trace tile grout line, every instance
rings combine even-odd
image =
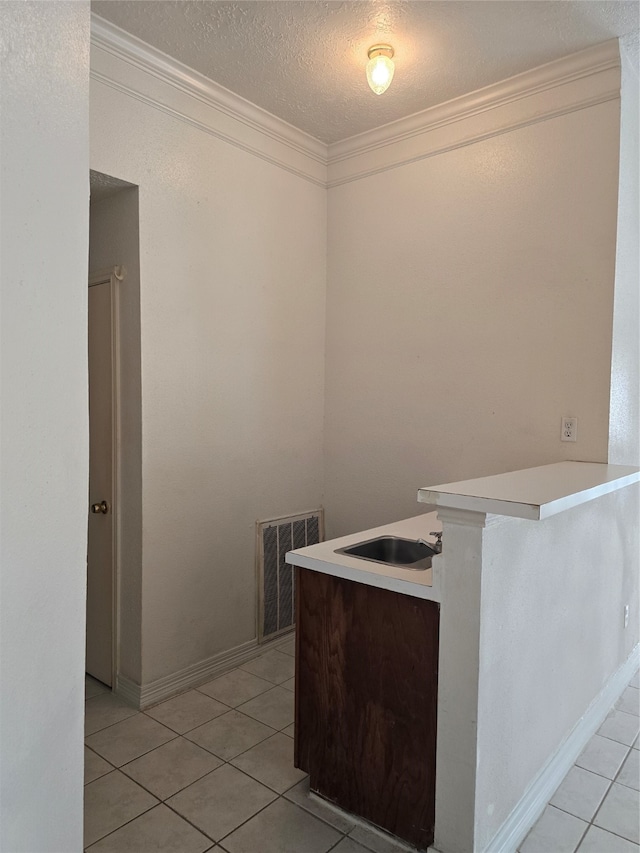
[[[164,805],[171,811],[207,838],[213,841],[214,847],[218,842],[210,835],[191,821],[191,820],[180,813],[172,806],[166,801],[163,801],[162,805]]]
[[[607,780],[609,783],[599,803],[594,812],[593,816],[590,820],[575,814],[567,809],[549,801],[548,805],[562,812],[589,824],[591,825],[602,805],[613,784],[613,780]]]
[[[162,803],[161,801],[154,804],[129,820],[126,821],[122,824],[99,838],[94,840],[87,848],[83,847],[83,851],[90,851],[91,847],[113,834],[134,821],[143,815],[158,807]]]
[[[593,827],[613,836],[621,839],[629,843],[634,844],[637,846],[637,842],[635,842],[625,836],[621,835],[613,830],[602,827],[592,822],[589,824],[588,829]]]
[[[194,823],[174,808],[168,801],[172,797],[185,790],[193,784],[201,780],[214,773],[222,767],[227,765],[246,776],[253,781],[263,786],[272,793],[275,794],[275,798],[245,820],[224,836],[220,840],[226,838],[242,826],[247,823],[279,799],[283,799],[287,803],[295,808],[299,809],[311,817],[315,818],[328,827],[340,833],[341,837],[337,840],[336,845],[333,845],[331,849],[342,841],[348,834],[342,830],[312,812],[308,811],[302,806],[297,803],[287,799],[284,795],[290,791],[304,780],[298,780],[281,793],[275,790],[265,783],[253,777],[248,773],[232,764],[230,761],[249,751],[275,734],[282,733],[282,729],[278,730],[274,730],[267,737],[235,756],[229,761],[223,759],[219,756],[207,749],[186,738],[187,741],[201,748],[222,762],[218,767],[193,780],[186,786],[174,792],[164,800],[140,782],[132,777],[128,776],[122,768],[126,766],[126,764],[120,766],[120,767],[111,765],[114,769],[103,775],[108,775],[114,770],[119,771],[129,779],[139,786],[145,791],[155,798],[158,802],[135,817],[93,842],[94,844],[113,834],[139,817],[160,805],[164,805],[181,819],[191,826],[206,838],[210,839],[215,845],[219,842],[211,836],[200,827]],[[168,743],[172,742],[183,735],[178,734],[177,737],[170,740],[139,756],[140,758],[161,747]],[[136,758],[127,763],[132,763]],[[190,730],[192,732],[197,726]],[[245,714],[250,719],[254,719]],[[215,716],[212,720],[216,719]],[[207,725],[205,723],[201,725]],[[285,728],[288,727],[289,723]]]
[[[92,737],[94,735],[102,732],[109,728],[110,728],[136,716],[145,713],[139,710],[137,711],[132,707],[133,713],[128,716],[121,719],[113,723],[110,723],[96,730],[89,733],[84,732],[84,738]],[[85,703],[85,718],[86,716],[86,701]],[[130,705],[125,707],[131,707]]]
[[[103,839],[116,832],[120,829],[127,825],[159,805],[164,805],[168,808],[179,817],[184,820],[195,829],[207,838],[213,841],[214,845],[218,842],[200,828],[187,819],[173,808],[166,800],[159,797],[142,784],[135,779],[134,779],[122,770],[122,766],[123,767],[132,762],[149,754],[155,750],[167,744],[176,740],[184,735],[176,732],[176,737],[172,738],[164,743],[158,745],[134,758],[122,765],[114,765],[107,759],[102,756],[89,746],[86,743],[86,737],[90,737],[94,734],[105,731],[109,728],[118,724],[119,723],[115,723],[110,725],[91,733],[91,734],[86,736],[85,739],[84,746],[89,749],[95,754],[99,757],[106,761],[113,769],[102,775],[105,776],[110,775],[114,771],[118,771],[122,773],[125,777],[129,779],[140,787],[146,792],[155,798],[158,802],[153,805],[149,808],[140,813],[130,820],[125,822],[110,832],[92,842],[92,845],[97,843]],[[226,764],[228,764],[236,770],[254,781],[258,782],[258,784],[263,784],[258,780],[254,780],[249,774],[245,773],[240,768],[236,768],[227,761],[223,760],[221,756],[217,755],[207,748],[195,743],[194,741],[191,741],[187,738],[184,739],[193,744],[203,749],[207,752],[212,755],[223,763],[213,770],[194,780],[187,785],[183,788],[178,791],[172,793],[168,799],[173,796],[185,790],[192,784],[204,778],[222,767]],[[271,727],[267,727],[271,729],[271,733],[261,740],[252,746],[240,753],[233,758],[243,754],[251,749],[255,746],[277,733],[281,732],[283,730],[272,729]],[[162,725],[164,725],[154,718],[147,714],[143,711],[139,711],[136,713],[142,714],[149,719]],[[265,785],[263,786],[276,795],[276,800],[282,796],[278,792],[274,791],[269,786]],[[186,735],[189,731],[193,731],[197,728],[199,728],[199,725],[187,730]],[[212,719],[200,725],[206,725],[207,722],[212,722],[217,717],[213,717]],[[261,809],[257,812],[248,819],[249,820],[264,809]],[[246,714],[242,714],[249,719],[255,719]],[[163,726],[173,732],[175,731],[168,726]],[[137,714],[132,714],[130,717],[124,719],[130,719]],[[225,705],[229,710],[236,710],[226,705]],[[229,711],[226,711],[217,716],[222,716]],[[294,783],[295,784],[286,790],[288,791],[298,783]],[[97,777],[97,779],[91,781],[98,781],[101,777]],[[276,801],[274,798],[268,805]],[[88,700],[85,699],[85,707]],[[237,828],[244,824],[240,824]],[[122,721],[117,722],[124,722],[124,720],[120,720]],[[269,691],[266,689],[265,693]],[[224,705],[226,703],[219,703]],[[290,724],[287,724],[286,728]],[[189,692],[188,690],[184,692]],[[206,695],[205,693],[201,695]],[[257,695],[262,695],[261,693]],[[213,698],[212,696],[208,698]],[[219,701],[218,699],[214,701]],[[162,704],[161,702],[157,704]],[[241,711],[237,713],[242,713]],[[256,722],[261,722],[260,720]],[[91,784],[90,782],[86,784]],[[265,681],[268,679],[264,679]],[[226,834],[229,835],[230,833]]]
[[[281,732],[272,728],[271,732],[246,749],[236,755],[232,756],[232,759],[239,757],[265,741],[274,735]],[[225,763],[230,763],[230,761],[215,753],[210,749],[188,738],[185,739],[208,752]]]
[[[113,762],[103,756],[94,749],[93,751],[101,758],[114,766],[118,770],[130,763],[149,754],[159,748],[173,742],[181,736],[176,734],[175,736],[143,752],[120,765],[113,765]],[[85,743],[85,745],[90,749],[92,748]]]
[[[611,830],[599,826],[595,823],[596,819],[602,808],[607,797],[616,783],[626,787],[630,787],[616,782],[629,755],[633,747],[619,742],[611,738],[607,738],[603,735],[598,735],[628,748],[617,771],[612,779],[587,768],[581,767],[577,764],[572,765],[600,777],[606,779],[608,784],[603,796],[598,805],[590,821],[587,822],[587,826],[579,841],[574,853],[579,850],[580,846],[584,840],[591,827],[594,827],[631,843],[636,843],[631,840]],[[578,818],[578,816],[573,814],[558,806],[552,806],[574,817]]]
[[[227,713],[231,711],[235,711],[253,722],[257,722],[271,729],[272,733],[266,737],[270,737],[276,733],[280,733],[284,732],[284,729],[289,727],[294,721],[288,723],[283,727],[279,729],[275,728],[267,723],[252,716],[245,712],[239,710],[240,706],[233,707],[231,706],[225,706],[227,710],[209,719],[202,723],[196,725],[190,729],[188,729],[183,732],[177,734],[181,737],[185,737],[190,733],[201,727],[213,722],[217,719],[219,719]],[[157,722],[160,722],[144,712],[140,712]],[[169,726],[164,723],[165,727],[169,728],[173,731],[176,731]],[[264,695],[270,691],[265,691],[264,694],[259,694],[258,697],[253,698],[259,698],[259,696]],[[189,737],[185,739],[189,740],[199,746],[201,746],[194,741],[191,741]],[[215,755],[222,760],[221,756],[218,756],[214,753],[210,753]],[[242,754],[249,750],[243,750],[243,753],[239,753],[238,755]],[[254,746],[261,742],[263,741],[258,741]],[[201,748],[207,749],[205,746]],[[252,746],[247,749],[253,748]],[[207,751],[211,752],[211,750],[207,750]]]
[[[135,817],[103,836],[105,838],[114,833],[131,822],[159,805],[164,805],[173,812],[180,818],[185,821],[208,839],[211,839],[216,846],[218,842],[202,829],[175,809],[168,801],[172,797],[185,790],[193,784],[201,780],[214,773],[225,765],[228,765],[249,778],[253,781],[263,786],[272,793],[275,794],[275,799],[272,800],[225,835],[221,840],[227,838],[238,829],[243,826],[279,799],[283,799],[288,804],[300,810],[310,817],[320,821],[321,823],[339,833],[341,837],[337,841],[326,853],[330,853],[344,838],[350,837],[350,833],[356,828],[355,826],[351,827],[346,831],[341,829],[321,816],[312,811],[308,810],[302,805],[294,801],[287,799],[284,795],[297,786],[302,780],[298,780],[281,793],[275,790],[265,783],[253,777],[247,772],[232,764],[231,761],[245,754],[255,747],[263,743],[274,735],[274,734],[283,733],[284,729],[279,730],[272,730],[272,733],[266,736],[266,737],[234,756],[229,760],[222,759],[219,755],[187,738],[184,739],[203,749],[214,757],[222,762],[219,766],[213,770],[209,771],[191,782],[183,788],[178,791],[174,792],[165,799],[160,798],[152,791],[147,788],[141,783],[124,772],[122,768],[126,766],[126,764],[120,766],[120,767],[114,765],[113,770],[119,771],[128,778],[152,796],[159,801],[159,802]],[[175,741],[178,737],[182,737],[183,735],[178,734],[177,737],[170,740],[137,757],[140,758],[169,743]],[[374,853],[370,847],[365,843],[356,842],[365,849]],[[188,731],[193,731],[200,726],[196,726]],[[242,714],[249,719],[253,719],[246,714]],[[217,718],[216,716],[207,722],[211,722]],[[138,759],[136,758],[127,763],[131,763]],[[288,723],[284,728],[286,728],[292,724]],[[230,710],[236,710],[238,709],[230,708]],[[207,725],[204,723],[200,725]],[[217,716],[223,716],[221,714]]]
[[[282,799],[288,804],[303,811],[309,815],[313,818],[314,817],[322,823],[328,826],[341,834],[342,837],[337,840],[336,844],[341,842],[346,835],[343,831],[325,821],[321,818],[308,812],[301,806],[288,800],[284,797],[284,793],[286,793],[294,787],[300,783],[295,783],[286,791],[281,794],[279,794],[271,789],[268,789],[277,795],[276,797],[245,820],[240,823],[235,827],[223,836],[217,841],[213,839],[215,843],[221,846],[221,842],[228,838],[235,832],[243,826],[248,823],[264,811],[275,803],[280,799]],[[166,803],[167,807],[175,811],[168,803]],[[210,838],[210,836],[205,833],[206,837]],[[179,812],[175,813],[182,817]],[[194,825],[197,830],[199,828]],[[233,769],[239,769],[238,767]],[[227,848],[222,848],[225,850]]]
[[[592,773],[598,777],[606,779],[608,783],[606,790],[585,830],[582,835],[574,851],[576,853],[579,849],[591,827],[601,830],[630,843],[635,843],[634,841],[612,830],[599,826],[595,822],[602,808],[607,797],[611,791],[614,784],[618,784],[630,790],[635,790],[631,786],[627,786],[617,780],[633,748],[633,744],[628,745],[607,737],[606,735],[598,735],[601,737],[626,747],[626,752],[613,778],[611,779],[588,768],[581,767],[575,762],[573,766]],[[580,819],[578,816],[554,804],[553,807],[573,817]],[[615,710],[621,713],[628,713],[615,707],[611,710]],[[630,714],[626,714],[631,717],[635,717],[637,715]]]
[[[191,826],[206,838],[212,841],[215,846],[219,842],[203,829],[193,822],[187,817],[180,812],[168,802],[169,799],[182,791],[186,790],[190,785],[184,786],[186,787],[172,794],[166,799],[162,799],[160,798],[142,784],[132,779],[137,784],[146,792],[159,801],[137,815],[94,841],[91,846],[108,837],[134,821],[138,818],[161,805],[165,806],[177,816]],[[225,835],[221,838],[226,838],[242,826],[269,806],[273,804],[278,799],[282,798],[283,795],[279,794],[266,786],[263,787],[267,787],[270,792],[276,794],[276,797],[256,812]],[[209,775],[215,772],[229,762],[223,762],[219,767],[205,774],[201,777],[189,784],[194,784]],[[117,770],[120,768],[115,768],[113,769]],[[84,849],[88,850],[91,848],[86,848]],[[292,787],[295,787],[296,782]],[[235,768],[234,769],[239,770],[239,768]],[[292,789],[290,787],[287,791]]]
[[[602,773],[600,773],[587,767],[574,763],[573,767],[577,767],[582,770],[589,772],[601,778],[606,779],[611,782],[615,781],[620,772],[624,763],[627,759],[630,751],[633,747],[628,747],[627,752],[622,760],[620,767],[615,771],[615,775],[613,778],[606,776]]]
[[[218,717],[214,717],[210,720],[196,726],[188,730],[182,734],[175,732],[176,736],[163,743],[156,746],[120,765],[116,765],[103,756],[90,746],[86,744],[85,740],[84,746],[100,758],[109,764],[112,768],[116,770],[120,770],[126,776],[137,784],[141,784],[137,780],[127,774],[123,769],[125,767],[137,760],[166,745],[173,742],[177,739],[182,738],[197,747],[202,749],[211,755],[218,760],[222,762],[221,767],[224,764],[228,764],[238,770],[245,773],[245,775],[261,784],[265,784],[259,780],[255,779],[245,772],[231,764],[232,760],[241,756],[248,752],[255,747],[259,745],[275,735],[276,734],[284,734],[284,728],[288,728],[291,723],[289,723],[281,729],[274,729],[261,721],[255,719],[246,714],[242,714],[249,719],[258,722],[266,726],[271,729],[270,733],[260,740],[251,746],[244,750],[243,750],[236,755],[232,756],[230,760],[227,760],[222,757],[206,747],[190,739],[185,736],[189,733],[200,727],[200,725],[205,725],[209,722],[213,722],[217,718],[222,716],[227,712],[223,712],[223,714],[218,715]],[[183,788],[182,788],[170,795],[173,796],[183,790],[184,790],[196,781],[203,778],[210,773],[215,772],[219,767],[213,770],[206,773],[194,780]],[[90,782],[86,783],[87,785],[103,777],[96,777],[96,779]],[[150,791],[147,791],[158,799],[157,795]],[[106,731],[107,728],[112,728],[109,726],[99,731]],[[157,722],[153,717],[147,717]],[[270,789],[268,790],[273,790],[267,785],[264,786]],[[145,790],[149,790],[142,785],[141,785]],[[102,775],[108,775],[109,771],[108,772]],[[294,787],[296,783],[295,783],[290,787]],[[173,732],[176,730],[169,729]],[[231,708],[228,710],[236,710]],[[291,789],[288,787],[287,791]],[[97,734],[97,732],[91,734]],[[165,726],[167,728],[171,727]],[[284,735],[286,737],[290,736]],[[92,735],[87,736],[91,737]]]
[[[616,783],[622,785],[623,787],[632,788],[630,786],[618,781],[620,775],[623,769],[625,764],[632,752],[634,746],[629,746],[627,751],[617,771],[612,783]]]
[[[201,779],[208,775],[210,775],[218,770],[225,765],[228,765],[234,769],[242,773],[253,781],[257,782],[265,787],[272,793],[276,795],[274,799],[261,808],[256,812],[238,825],[232,830],[221,838],[220,841],[221,841],[227,838],[234,832],[242,826],[243,826],[263,811],[280,799],[284,800],[288,804],[299,809],[311,817],[316,819],[325,825],[341,834],[342,838],[338,839],[337,844],[341,842],[345,836],[346,838],[354,827],[353,827],[347,831],[342,830],[322,817],[306,809],[298,803],[290,800],[285,797],[285,794],[289,792],[304,780],[300,780],[294,783],[284,791],[280,793],[271,788],[263,782],[252,777],[240,768],[237,768],[228,761],[223,761],[223,764],[206,774]],[[191,823],[190,821],[178,812],[166,801],[162,801],[165,805],[181,817]],[[195,824],[191,824],[210,839],[211,837],[196,825]],[[220,843],[214,839],[212,839],[216,844]],[[182,790],[186,790],[187,786]]]
[[[109,725],[90,734],[85,736],[84,742],[84,746],[110,764],[118,769],[128,764],[181,737],[213,755],[221,761],[226,761],[222,757],[218,755],[211,750],[185,736],[202,726],[206,725],[223,716],[230,711],[236,711],[248,719],[265,726],[271,730],[266,736],[234,757],[238,757],[274,735],[280,733],[284,733],[284,729],[289,727],[292,723],[287,723],[282,729],[277,729],[235,708],[225,706],[228,710],[223,712],[216,716],[187,730],[183,733],[177,732],[169,726],[164,724],[142,711],[138,712],[150,720],[157,723],[170,730],[175,736],[161,744],[159,744],[133,758],[121,765],[115,765],[89,745],[86,742],[87,738],[91,737],[130,719],[132,719],[134,715]]]
[[[629,745],[621,741],[616,740],[616,739],[603,734],[600,734],[598,730],[594,736],[597,735],[606,739],[614,743],[618,743],[623,746],[629,746]],[[634,741],[630,746],[632,749],[635,742],[635,738]],[[628,715],[626,716],[634,717],[634,715]],[[624,711],[619,713],[625,713]]]
[[[125,774],[128,778],[148,793],[155,797],[159,800],[160,804],[168,805],[168,799],[184,791],[192,784],[194,784],[219,768],[214,768],[214,770],[210,771],[195,779],[187,785],[171,794],[165,799],[160,798],[142,783],[132,777]]]
[[[346,837],[351,830],[347,832],[341,830],[333,824],[316,814],[306,809],[298,803],[290,800],[285,797],[285,794],[289,792],[304,780],[300,780],[292,784],[291,786],[281,793],[271,788],[263,782],[252,777],[244,771],[225,761],[219,767],[199,778],[203,779],[205,776],[210,775],[220,769],[226,764],[269,790],[272,793],[276,795],[274,799],[261,808],[256,812],[224,836],[222,838],[226,838],[246,823],[247,823],[279,799],[283,799],[287,803],[292,806],[299,809],[322,823],[339,832]],[[179,813],[166,801],[162,801],[167,807],[176,812],[179,816],[184,817]],[[203,832],[200,828],[193,824],[199,831]],[[187,786],[180,790],[185,790],[190,786]],[[197,782],[201,780],[193,780]],[[338,843],[343,839],[339,839]]]
[[[612,790],[614,784],[618,784],[630,790],[636,790],[628,786],[616,782],[628,757],[633,748],[631,745],[628,750],[619,767],[613,780],[611,780],[604,797],[598,806],[594,814],[590,825],[630,842],[631,843],[637,843],[615,831],[596,825],[595,821],[603,806],[606,798]]]
[[[98,753],[91,747],[84,742],[84,748],[89,750],[92,754],[104,761],[113,769],[117,769],[117,767]],[[93,781],[96,781],[101,776],[99,776],[89,782],[84,783],[85,785],[89,784]],[[106,773],[101,775],[107,775]]]
[[[287,799],[285,795],[291,791],[304,780],[299,780],[291,785],[282,792],[276,791],[264,782],[255,778],[248,772],[234,765],[232,761],[244,755],[271,738],[276,734],[282,734],[289,739],[289,735],[284,735],[284,729],[291,727],[291,722],[280,728],[275,728],[245,712],[240,710],[243,704],[265,695],[276,687],[283,687],[284,682],[275,683],[267,679],[244,670],[239,666],[233,669],[244,671],[271,684],[267,689],[237,706],[230,706],[196,688],[192,688],[165,701],[169,701],[193,690],[217,702],[227,709],[208,720],[182,732],[177,732],[172,728],[149,714],[144,710],[136,710],[128,717],[97,730],[86,737],[90,737],[104,731],[130,719],[137,714],[143,714],[149,719],[161,725],[172,732],[175,736],[134,758],[120,766],[114,765],[110,760],[105,758],[92,747],[84,743],[85,748],[104,761],[111,769],[102,775],[105,776],[110,775],[114,770],[120,772],[157,800],[157,802],[134,817],[100,838],[93,841],[88,850],[100,841],[108,837],[159,806],[164,805],[186,823],[198,832],[206,839],[212,841],[213,847],[219,846],[222,851],[226,850],[221,842],[252,820],[280,799],[308,815],[341,835],[337,840],[325,853],[331,853],[345,838],[349,837],[354,828],[352,827],[346,831],[338,827],[294,801]],[[240,823],[218,841],[214,839],[206,832],[172,807],[167,801],[218,770],[226,765],[228,765],[256,783],[263,786],[271,793],[275,795],[271,801]],[[160,748],[173,742],[181,737],[186,741],[203,750],[221,762],[219,766],[196,778],[180,789],[171,793],[165,800],[159,797],[124,771],[124,767]],[[208,748],[191,740],[187,735],[199,728],[213,722],[230,711],[235,711],[244,717],[265,726],[270,729],[270,733],[236,755],[226,760]],[[618,780],[624,766],[632,752],[637,738],[630,745],[623,743],[605,735],[599,735],[611,742],[618,743],[626,748],[623,758],[617,770],[613,779],[607,777],[588,768],[581,767],[579,768],[607,781],[607,787],[590,821],[583,821],[587,824],[573,853],[579,849],[592,826],[600,830],[630,843],[636,842],[616,832],[596,825],[595,821],[615,783],[628,790],[636,791],[631,785],[626,785]],[[637,715],[613,706],[612,710],[637,719]],[[554,805],[553,808],[577,819],[584,820],[560,807]],[[85,708],[87,702],[102,695],[108,695],[108,692],[103,692],[85,699]],[[353,841],[370,850],[368,845]],[[86,784],[96,781],[104,777],[100,776]],[[279,651],[284,655],[288,654],[276,648],[272,651]],[[162,702],[150,708],[158,707]],[[213,850],[209,846],[206,851]],[[574,763],[574,767],[580,766]],[[220,678],[227,673],[223,673]]]
[[[585,820],[558,806],[552,804],[550,799],[545,808],[553,808],[588,824],[579,840],[578,844],[574,849],[573,853],[579,853],[579,849],[591,827],[601,830],[632,844],[637,843],[608,829],[596,825],[595,821],[602,807],[614,784],[618,784],[630,790],[635,791],[632,787],[616,781],[636,742],[640,736],[636,735],[631,745],[626,744],[604,735],[600,735],[598,730],[594,734],[625,747],[626,752],[618,769],[615,774],[613,780],[588,768],[582,767],[575,762],[570,769],[577,768],[593,774],[607,781],[608,783],[606,790],[590,821]],[[610,709],[606,716],[615,711],[637,719],[639,715],[619,709],[616,702]],[[536,825],[537,821],[530,829],[522,842],[523,845]],[[563,780],[564,781],[570,771],[568,771]],[[632,685],[628,684],[625,690]],[[517,853],[521,853],[519,847]],[[562,784],[561,782],[556,792]]]

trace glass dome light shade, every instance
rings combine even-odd
[[[392,48],[375,46],[369,50],[369,60],[366,67],[366,74],[368,83],[373,92],[378,95],[384,93],[388,88],[393,78],[395,67],[392,60],[393,52]]]

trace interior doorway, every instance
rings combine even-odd
[[[117,576],[118,506],[117,502],[118,480],[118,420],[117,365],[118,351],[117,328],[117,288],[123,274],[118,268],[108,272],[91,276],[89,280],[88,311],[89,421],[90,443],[87,566],[86,651],[86,672],[108,686],[113,687],[115,667],[114,650]]]
[[[131,700],[140,681],[141,669],[142,577],[141,382],[139,217],[138,188],[122,180],[92,170],[90,178],[91,193],[90,216],[88,322],[90,461],[88,505],[86,672]]]

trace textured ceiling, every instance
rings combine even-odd
[[[251,2],[227,2],[215,0],[92,0],[92,11],[316,138],[329,144],[403,117],[610,38],[637,31],[639,6],[636,0],[561,0],[410,0],[389,3],[365,0],[342,2],[258,0]],[[380,97],[370,92],[364,76],[367,48],[381,41],[393,44],[397,69],[391,88]]]

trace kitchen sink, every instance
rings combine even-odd
[[[424,570],[431,567],[431,561],[433,556],[438,553],[436,549],[421,541],[411,540],[393,536],[382,536],[342,548],[336,549],[336,553],[343,554],[357,558],[387,565],[399,566],[411,570]]]

